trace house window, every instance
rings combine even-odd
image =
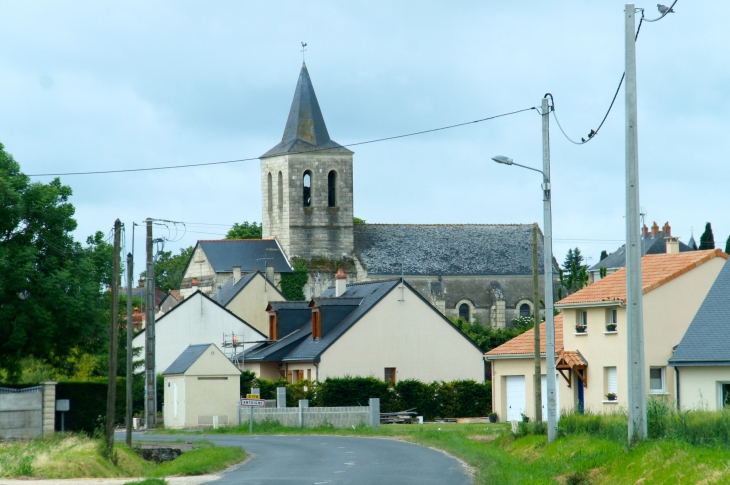
[[[303,206],[307,207],[311,206],[311,195],[312,175],[310,171],[306,171],[303,176]]]
[[[468,304],[464,303],[459,306],[459,318],[467,322],[470,322],[470,308]]]
[[[527,303],[523,303],[520,307],[519,311],[520,313],[520,317],[530,317],[531,311],[530,312],[530,307]]]
[[[617,309],[609,309],[608,314],[608,324],[613,325],[617,324]]]
[[[283,209],[283,176],[281,171],[279,171],[278,174],[278,209],[281,210]]]
[[[313,309],[312,316],[312,339],[319,339],[322,337],[321,318],[321,312],[317,309]]]
[[[384,371],[384,381],[387,382],[394,384],[396,383],[396,368],[385,368]]]
[[[307,369],[307,380],[310,380],[311,382],[311,369]]]
[[[722,384],[721,385],[721,389],[722,407],[725,408],[730,408],[730,383],[724,383]]]
[[[269,340],[278,340],[278,335],[277,314],[275,313],[269,313]]]
[[[650,393],[665,393],[665,368],[661,367],[654,367],[650,369],[649,378],[650,376]]]
[[[617,367],[606,367],[606,394],[617,394],[618,387],[617,384]]]
[[[272,209],[273,199],[272,177],[271,173],[268,173],[267,180],[267,204],[268,210],[270,213]]]
[[[578,312],[579,321],[578,319],[578,325],[582,327],[587,327],[587,311],[583,310]]]
[[[329,172],[328,177],[328,207],[336,207],[336,188],[337,174],[334,170]]]

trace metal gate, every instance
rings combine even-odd
[[[0,439],[19,438],[32,438],[42,436],[42,411],[43,394],[40,386],[18,389],[0,387]]]

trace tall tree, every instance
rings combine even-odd
[[[726,242],[725,251],[726,254],[730,254],[730,236],[729,236]]]
[[[559,299],[581,289],[588,284],[588,278],[587,265],[582,264],[584,259],[579,248],[577,247],[574,249],[569,249],[567,253],[561,270],[559,276],[561,285],[558,289],[558,297]]]
[[[53,363],[66,358],[75,349],[90,346],[105,334],[105,314],[103,306],[102,285],[108,282],[106,270],[95,265],[95,257],[102,257],[96,252],[101,246],[93,244],[86,249],[72,239],[71,233],[78,227],[73,217],[75,210],[69,200],[73,192],[57,178],[48,183],[33,182],[20,170],[20,166],[0,143],[0,336],[0,368],[6,369],[11,376],[18,376],[21,357],[33,357]]]
[[[709,250],[715,248],[714,236],[712,230],[710,222],[707,222],[705,230],[700,239],[700,243],[699,250]]]
[[[602,250],[600,254],[600,258],[599,261],[601,261],[608,257],[608,254],[606,250]]]
[[[255,222],[250,223],[246,221],[242,223],[235,223],[227,233],[225,239],[262,239],[262,225],[260,225]]]

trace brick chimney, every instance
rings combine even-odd
[[[671,236],[671,227],[667,221],[663,227],[662,230],[666,235],[667,236]]]
[[[241,266],[233,266],[233,276],[234,284],[238,282],[240,280],[241,276]]]
[[[273,284],[275,275],[275,265],[273,264],[266,264],[266,270],[265,275],[268,280]]]
[[[679,241],[678,237],[665,236],[666,252],[668,254],[676,254],[680,252],[679,247]]]
[[[659,226],[657,224],[655,220],[651,228],[651,233],[652,237],[654,237],[658,234],[659,230]]]
[[[647,237],[649,233],[649,230],[645,223],[642,229],[642,237]]]
[[[143,288],[145,285],[145,280],[143,279],[139,279],[138,282],[138,288]]]
[[[340,267],[336,275],[334,276],[335,280],[335,297],[339,297],[346,292],[347,287],[346,283],[347,279],[347,275],[344,272],[342,267]]]
[[[193,277],[191,283],[192,288],[194,288],[194,289],[198,287],[198,279],[195,277]]]

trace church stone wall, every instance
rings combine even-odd
[[[262,159],[263,237],[276,237],[288,257],[310,259],[317,257],[340,259],[344,256],[352,256],[354,246],[353,231],[353,187],[352,154],[323,153],[286,155]],[[333,170],[337,172],[336,197],[336,207],[328,207],[328,173]],[[307,170],[311,172],[311,205],[306,208],[303,203],[303,178]],[[278,184],[279,171],[282,175],[282,190]],[[269,174],[271,174],[271,192],[269,188]]]

